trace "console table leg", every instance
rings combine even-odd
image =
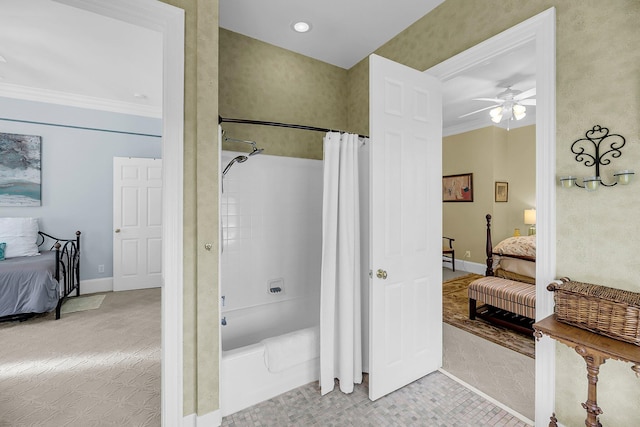
[[[599,367],[606,361],[606,358],[589,352],[585,347],[577,346],[574,350],[583,357],[587,365],[588,391],[588,400],[581,405],[587,411],[587,417],[584,424],[588,427],[603,427],[598,420],[598,415],[602,414],[602,410],[597,404],[597,384],[599,371]]]
[[[548,426],[549,427],[558,427],[557,422],[557,417],[556,419],[555,414],[554,412],[550,418],[550,422]]]

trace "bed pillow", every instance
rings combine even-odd
[[[37,218],[0,218],[0,240],[6,243],[5,252],[5,258],[10,258],[24,256],[34,256],[39,254],[37,243],[39,227]]]
[[[536,235],[530,236],[518,236],[510,237],[502,241],[493,248],[493,252],[500,254],[509,255],[525,256],[535,258],[536,254]]]
[[[6,243],[2,242],[4,243],[0,243],[0,261],[4,260],[5,258],[5,253]]]

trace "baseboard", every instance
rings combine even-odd
[[[101,279],[95,279],[85,280],[80,282],[80,295],[102,292],[109,292],[113,291],[113,277]]]
[[[486,271],[486,264],[482,264],[468,261],[457,260],[456,264],[460,270],[466,271],[466,272],[484,275]]]
[[[184,427],[216,427],[221,425],[222,421],[221,411],[217,410],[201,416],[199,416],[196,414],[191,414],[184,417],[182,425]]]
[[[448,377],[462,385],[466,388],[497,406],[526,423],[532,426],[536,424],[531,420],[488,395],[455,376],[444,370],[441,368],[437,370],[442,373]]]

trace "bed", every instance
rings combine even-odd
[[[536,255],[535,236],[516,236],[505,239],[493,248],[491,234],[491,215],[486,215],[486,252],[487,258],[485,276],[474,281],[468,287],[469,309],[469,318],[474,321],[476,317],[527,334],[531,334],[533,330],[532,326],[535,318],[535,265]],[[478,307],[478,302],[485,303]]]
[[[0,218],[0,320],[24,320],[37,314],[52,312],[55,308],[55,318],[59,320],[62,305],[67,297],[75,291],[77,297],[80,293],[80,234],[78,230],[74,238],[64,239],[56,237],[38,230],[37,218]]]

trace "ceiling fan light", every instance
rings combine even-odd
[[[503,110],[501,106],[494,108],[491,110],[490,111],[490,117],[492,117],[492,119],[499,116],[501,118],[497,121],[501,120],[502,116],[502,112]]]
[[[517,104],[513,106],[513,114],[516,120],[520,120],[524,118],[526,115],[526,107],[522,105]]]
[[[497,115],[491,118],[491,120],[495,123],[500,123],[502,119],[502,115],[500,114],[501,115]]]
[[[523,119],[526,115],[526,113],[522,112],[524,113],[519,114],[514,112],[514,116],[516,120],[520,120]]]

